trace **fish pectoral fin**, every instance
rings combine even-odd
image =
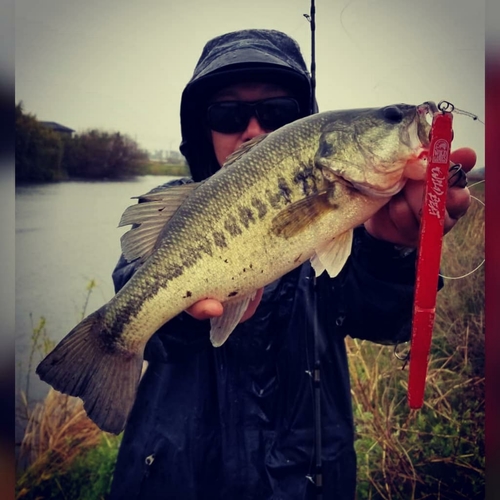
[[[314,255],[311,259],[311,264],[317,277],[325,270],[326,270],[331,278],[337,276],[344,266],[351,252],[353,237],[353,231],[352,229],[343,233],[317,248]]]
[[[211,325],[210,338],[211,342],[214,347],[220,347],[228,338],[240,321],[243,315],[247,309],[250,302],[255,296],[255,292],[253,293],[242,297],[236,300],[223,304],[224,310],[223,314],[219,317],[213,318],[211,320]]]
[[[198,187],[201,183],[189,183],[182,185],[157,189],[147,194],[138,197],[139,203],[129,207],[125,210],[120,220],[119,227],[132,224],[136,225],[121,237],[121,246],[125,259],[129,262],[140,258],[143,263],[151,254],[162,230],[179,207],[192,192]]]
[[[330,190],[321,192],[316,194],[292,203],[278,213],[273,219],[271,229],[276,235],[287,239],[298,234],[316,220],[323,214],[333,209],[331,200],[333,192],[333,188]]]

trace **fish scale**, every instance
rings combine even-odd
[[[253,294],[259,289],[310,259],[317,274],[326,269],[331,276],[338,274],[349,254],[353,228],[367,220],[403,187],[407,165],[422,165],[421,153],[428,144],[429,125],[420,106],[395,105],[383,108],[325,112],[301,119],[265,136],[250,141],[230,157],[222,169],[204,182],[156,190],[139,198],[143,202],[127,209],[122,220],[135,226],[122,239],[123,255],[137,262],[138,269],[125,286],[107,303],[76,326],[37,367],[37,374],[57,390],[82,398],[88,415],[104,430],[117,433],[123,429],[135,397],[146,343],[161,326],[199,300],[212,297],[224,304],[223,316],[211,320],[211,340],[215,347],[224,343],[240,320]]]

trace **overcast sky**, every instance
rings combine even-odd
[[[16,0],[15,28],[16,48],[16,102],[23,100],[25,111],[35,114],[39,120],[55,121],[79,131],[95,128],[125,133],[136,139],[144,149],[177,149],[180,142],[179,109],[180,97],[207,40],[222,33],[245,28],[274,28],[285,32],[297,40],[309,66],[310,62],[310,25],[303,16],[310,8],[310,0],[86,0]],[[320,110],[378,106],[401,102],[416,104],[429,100],[448,100],[458,108],[474,113],[484,122],[484,0],[316,0],[316,24],[317,94]],[[484,165],[484,124],[457,114],[454,118],[454,147],[471,146],[478,152],[478,165]]]

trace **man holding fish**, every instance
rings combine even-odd
[[[112,486],[111,499],[314,499],[322,488],[323,498],[353,499],[355,495],[356,461],[345,335],[391,345],[409,340],[425,161],[422,156],[428,143],[427,106],[392,105],[385,108],[314,114],[310,78],[298,45],[288,35],[272,30],[244,30],[223,35],[208,42],[181,99],[182,152],[189,164],[192,179],[183,179],[154,190],[125,212],[121,224],[136,224],[123,238],[123,254],[113,274],[117,297],[81,323],[40,366],[37,372],[57,389],[83,398],[87,412],[103,429],[118,433],[125,427]],[[445,231],[449,231],[470,205],[464,174],[449,183]],[[465,173],[475,165],[475,152],[465,147],[451,154]],[[318,359],[321,371],[320,405],[316,404],[312,376]],[[135,393],[143,353],[148,366]],[[81,374],[69,375],[69,359],[80,366]],[[322,471],[315,469],[319,446]],[[323,485],[314,484],[319,471]]]

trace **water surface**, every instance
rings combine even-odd
[[[117,228],[122,212],[130,205],[136,203],[131,197],[143,194],[152,188],[173,178],[169,177],[144,176],[131,181],[89,182],[69,182],[16,187],[16,393],[21,389],[25,389],[31,348],[32,322],[35,327],[42,316],[46,319],[46,332],[56,343],[79,322],[87,295],[87,286],[91,280],[96,280],[97,286],[90,295],[86,313],[92,312],[110,299],[114,293],[111,274],[120,254],[120,237],[128,228]],[[41,357],[36,353],[30,372],[30,400],[42,399],[50,387],[39,380],[33,371]]]

